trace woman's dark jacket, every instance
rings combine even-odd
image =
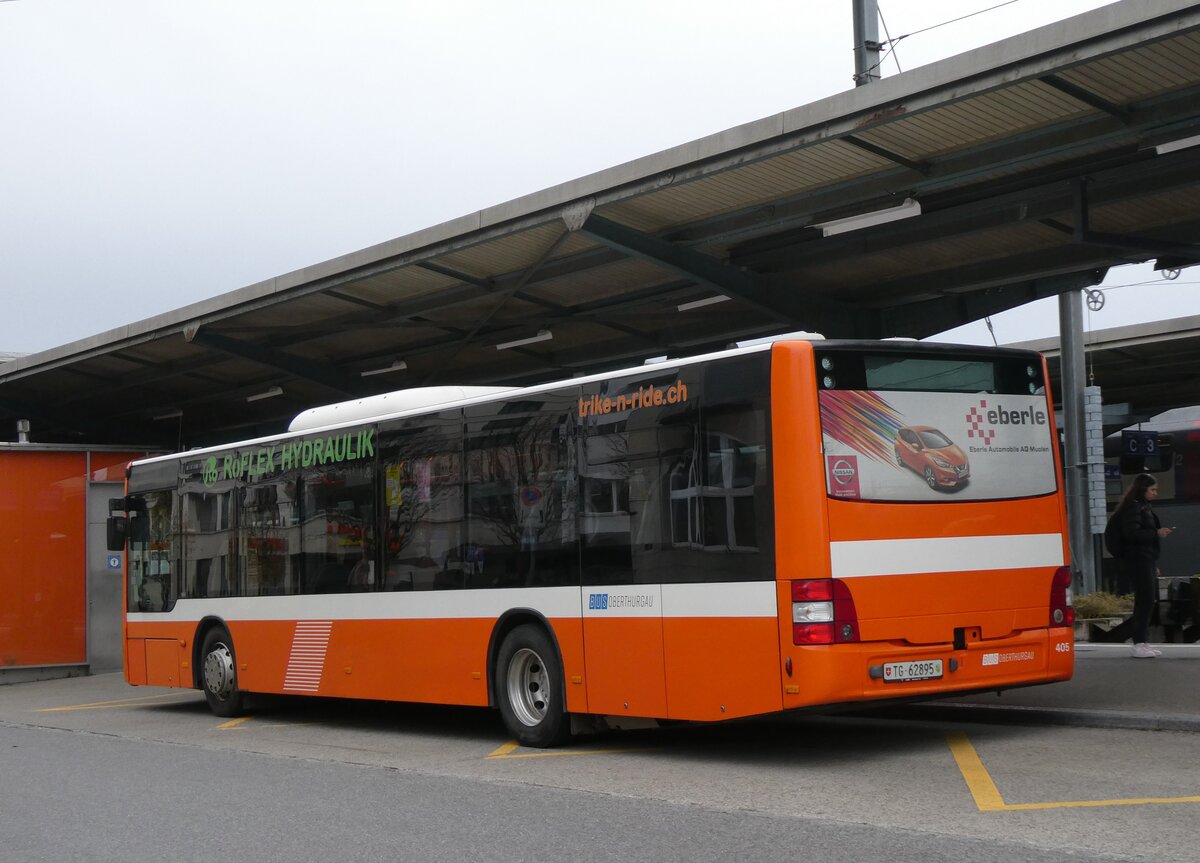
[[[1121,527],[1125,559],[1157,561],[1160,549],[1160,540],[1157,532],[1161,523],[1149,504],[1143,501],[1132,500],[1121,513]]]

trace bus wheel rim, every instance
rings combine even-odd
[[[525,726],[534,727],[540,724],[545,718],[548,710],[550,694],[549,680],[545,665],[537,653],[527,648],[522,648],[514,654],[508,665],[507,682],[508,700],[517,719]]]
[[[208,691],[221,700],[227,699],[233,691],[234,685],[234,665],[232,653],[225,644],[217,643],[209,652],[205,658],[204,667],[204,676],[205,686]]]

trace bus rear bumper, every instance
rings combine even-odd
[[[1073,673],[1074,645],[1072,628],[1060,627],[1021,632],[1005,638],[968,643],[964,649],[956,649],[953,644],[916,645],[900,642],[873,642],[819,646],[799,646],[791,648],[793,674],[784,676],[784,709],[872,700],[939,698],[973,691],[1001,689],[1070,679]]]

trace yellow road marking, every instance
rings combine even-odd
[[[516,752],[521,746],[515,741],[509,741],[498,748],[484,759],[487,760],[514,759],[526,758],[595,755],[641,752],[651,751],[647,748],[609,749],[581,750],[577,749],[567,750],[552,750],[525,752]]]
[[[980,811],[993,811],[1004,810],[1006,806],[1001,795],[974,748],[965,735],[960,733],[949,734],[947,740],[953,756]]]
[[[1186,796],[1174,798],[1138,798],[1103,800],[1087,801],[1071,801],[1047,803],[1014,804],[1004,805],[1004,809],[1012,811],[1064,808],[1145,805],[1192,803],[1200,803],[1200,796]]]
[[[978,809],[985,812],[998,811],[1019,811],[1090,807],[1200,803],[1200,795],[1179,797],[1157,797],[1013,804],[1005,803],[999,791],[972,745],[963,733],[948,734],[947,740],[953,756],[974,799]]]
[[[39,709],[34,712],[56,712],[131,707],[150,706],[147,702],[165,699],[177,699],[181,701],[191,700],[182,697],[180,693],[166,693],[166,694],[143,696],[117,700],[90,703],[86,704]]]
[[[324,725],[329,723],[311,722],[298,722],[268,723],[259,721],[255,725],[256,729],[289,728]],[[217,726],[217,730],[246,730],[241,727],[256,716],[243,716],[228,721]]]

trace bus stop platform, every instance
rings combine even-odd
[[[1130,644],[1076,643],[1075,673],[1070,681],[1008,690],[1001,693],[985,692],[933,702],[908,705],[888,710],[892,714],[905,717],[951,721],[1008,722],[1026,724],[1055,724],[1147,730],[1200,732],[1200,644],[1154,644],[1163,654],[1155,659],[1133,659]]]

